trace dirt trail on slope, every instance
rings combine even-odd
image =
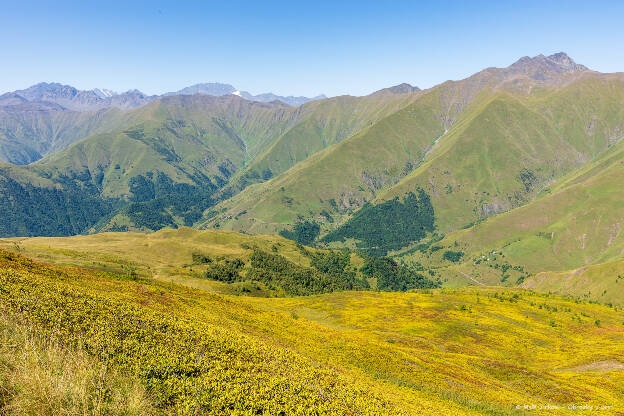
[[[462,271],[459,271],[459,273],[460,273],[467,278],[472,281],[479,285],[483,286],[487,286],[485,284],[477,280],[471,276],[467,274]]]

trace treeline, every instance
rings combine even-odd
[[[205,278],[226,283],[245,282],[259,282],[272,291],[290,296],[319,294],[337,291],[371,289],[367,279],[359,277],[356,269],[351,262],[351,253],[347,251],[310,252],[300,245],[301,252],[310,258],[310,268],[293,263],[280,254],[267,252],[254,246],[248,265],[240,258],[230,259],[212,259],[202,254],[197,253],[193,255],[194,264],[208,264],[204,274]],[[377,289],[385,291],[404,291],[412,289],[434,288],[440,286],[439,282],[430,280],[414,269],[397,263],[393,259],[366,256],[364,265],[360,270],[363,276],[377,279]]]
[[[292,231],[288,230],[283,230],[278,233],[283,237],[292,240],[304,245],[311,245],[318,236],[320,232],[320,226],[312,221],[302,221],[295,224]]]
[[[388,251],[402,248],[413,242],[418,241],[425,237],[428,232],[433,232],[435,218],[433,206],[431,204],[429,195],[423,190],[419,189],[416,194],[410,192],[401,202],[398,197],[374,206],[368,203],[359,210],[344,224],[321,239],[322,242],[344,241],[347,237],[359,240],[358,248],[371,254],[384,257]]]
[[[133,202],[126,206],[122,211],[132,222],[136,227],[155,230],[170,226],[176,227],[176,218],[182,219],[184,226],[191,226],[201,217],[204,210],[214,204],[212,196],[217,188],[208,177],[202,177],[194,178],[196,185],[181,183],[175,183],[167,176],[160,172],[155,176],[150,172],[145,176],[139,176],[132,178],[129,184]]]
[[[295,264],[280,255],[255,249],[251,257],[251,268],[247,275],[247,279],[261,282],[271,288],[281,288],[289,295],[305,295],[338,291],[365,289],[369,288],[368,282],[363,279],[357,279],[354,273],[345,272],[344,268],[335,267],[342,265],[347,266],[342,262],[333,264],[334,268],[325,268],[325,273],[312,265],[312,267],[303,267]],[[333,254],[318,253],[314,257],[321,258],[320,263],[326,263],[322,258]]]
[[[0,237],[25,236],[64,236],[82,233],[104,216],[112,212],[116,201],[107,200],[100,197],[98,188],[89,181],[82,181],[83,178],[59,176],[54,179],[59,186],[50,188],[34,186],[28,183],[21,183],[0,172]]]
[[[52,178],[55,185],[49,188],[15,180],[0,170],[0,210],[3,214],[0,219],[0,237],[23,236],[63,236],[80,234],[88,231],[92,227],[98,228],[106,224],[117,212],[126,215],[135,227],[149,230],[153,230],[180,225],[192,226],[201,217],[204,210],[214,204],[212,196],[218,188],[206,175],[193,177],[195,184],[175,183],[169,177],[162,173],[134,177],[130,181],[130,203],[120,199],[102,197],[100,185],[103,179],[102,171],[92,176],[88,169],[70,176],[57,175]],[[124,227],[119,227],[116,231],[126,231]]]
[[[366,279],[358,279],[355,272],[347,269],[350,265],[348,258],[349,254],[333,253],[334,252],[309,254],[313,257],[311,267],[306,267],[295,264],[279,254],[267,252],[258,248],[253,248],[248,266],[240,259],[223,259],[206,260],[205,256],[195,254],[193,259],[209,264],[203,276],[209,279],[230,283],[248,281],[260,282],[269,289],[278,293],[282,292],[290,296],[316,294],[347,290],[362,290],[370,288]]]
[[[442,286],[439,280],[431,280],[412,267],[397,263],[394,259],[386,257],[381,257],[367,256],[366,261],[360,270],[365,276],[377,278],[377,289],[383,291],[405,291],[413,289],[423,289],[436,288]]]

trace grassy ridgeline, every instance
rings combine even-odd
[[[22,239],[0,239],[0,246],[31,257],[59,264],[83,267],[126,275],[137,280],[158,280],[177,283],[219,293],[261,296],[291,296],[317,294],[343,290],[403,290],[435,287],[436,283],[423,276],[421,272],[392,263],[392,267],[386,269],[387,280],[381,279],[374,273],[364,273],[366,264],[373,259],[344,251],[321,250],[304,246],[279,236],[250,236],[229,231],[207,230],[202,231],[182,227],[178,229],[165,229],[152,234],[136,233],[106,233],[84,236],[51,238],[41,237]]]

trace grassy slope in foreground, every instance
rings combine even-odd
[[[27,323],[17,317],[5,315],[3,311],[0,315],[0,396],[0,414],[15,415],[100,415],[137,416],[154,415],[159,413],[152,405],[144,387],[136,377],[129,377],[91,356],[88,350],[79,347],[71,348],[65,345],[56,337],[44,336]]]
[[[188,414],[199,411],[223,414],[276,414],[282,410],[289,414],[344,414],[519,414],[514,405],[534,403],[562,406],[561,414],[579,414],[566,408],[568,402],[613,406],[605,415],[623,411],[624,315],[613,308],[518,290],[501,293],[499,289],[437,290],[431,293],[387,293],[357,292],[285,299],[229,298],[159,282],[130,282],[110,274],[47,266],[1,251],[0,298],[4,311],[18,312],[43,334],[57,333],[70,344],[79,341],[98,358],[105,358],[120,371],[136,374],[147,387],[157,406]],[[531,414],[550,414],[536,409]]]

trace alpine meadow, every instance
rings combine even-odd
[[[0,415],[418,415],[624,415],[624,72],[622,4],[607,1],[504,4],[497,2],[326,2],[312,3],[116,2],[109,4],[7,4],[0,32],[6,40],[0,74]]]

